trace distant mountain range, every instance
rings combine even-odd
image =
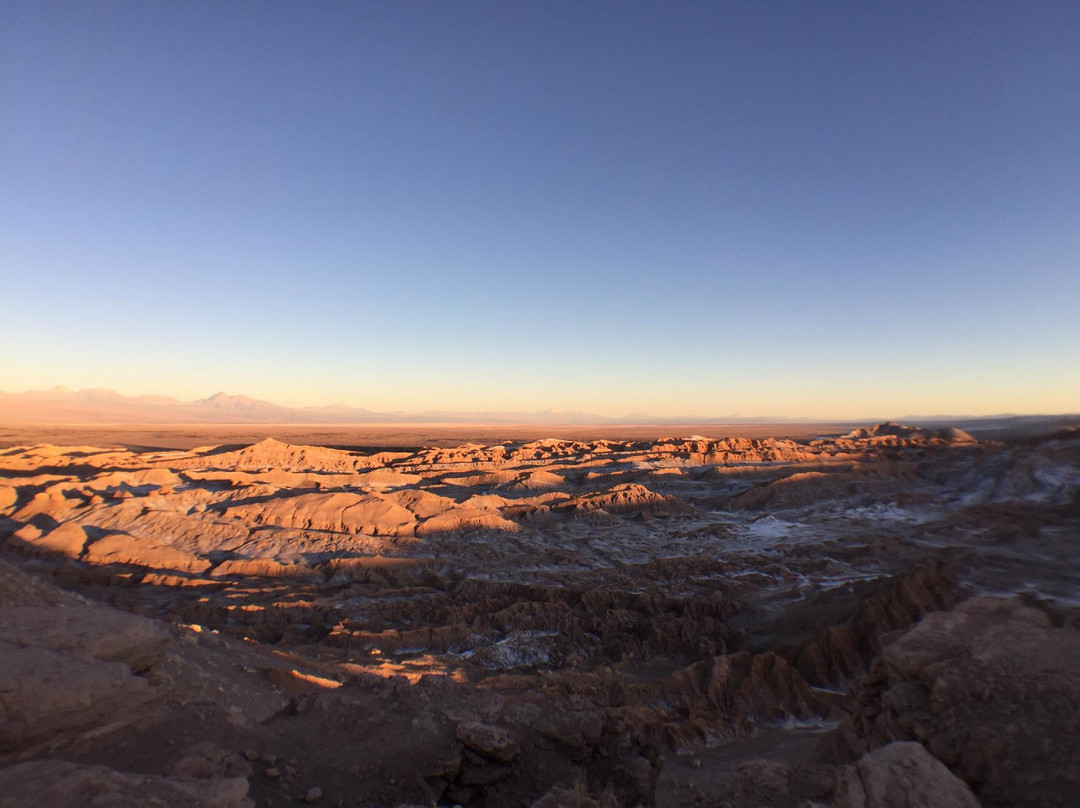
[[[189,401],[158,395],[124,396],[110,389],[96,388],[73,391],[60,386],[49,390],[14,393],[0,392],[0,424],[15,424],[372,424],[379,423],[587,425],[612,424],[641,424],[824,423],[825,419],[769,416],[757,417],[726,416],[722,417],[658,417],[638,412],[623,417],[611,417],[585,412],[549,409],[536,412],[449,411],[381,412],[339,404],[322,407],[287,407],[241,395],[231,395],[220,392],[206,398]],[[1021,416],[1005,415],[985,417],[945,416],[915,416],[892,419],[907,423],[972,428],[981,431],[1025,421],[1076,421],[1077,416]],[[883,419],[868,419],[864,421],[846,420],[842,423],[874,423]]]
[[[227,423],[311,424],[388,423],[490,423],[569,424],[636,423],[647,416],[631,416],[627,419],[619,419],[588,413],[550,409],[538,412],[437,411],[407,412],[381,412],[339,404],[322,407],[288,407],[242,395],[232,395],[220,392],[206,398],[189,401],[163,396],[151,395],[128,397],[109,389],[97,388],[74,391],[61,387],[48,390],[13,393],[0,392],[0,423],[70,424]]]

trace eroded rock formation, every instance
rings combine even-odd
[[[29,445],[0,451],[0,793],[7,804],[77,805],[86,793],[103,805],[161,801],[177,805],[317,804],[519,806],[850,806],[955,804],[1065,806],[1080,787],[1076,586],[1080,444],[1072,435],[988,445],[961,433],[887,425],[812,441],[676,438],[637,442],[550,440],[403,451],[348,451],[276,442],[162,453]]]

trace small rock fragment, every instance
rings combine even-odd
[[[459,724],[457,728],[457,739],[467,747],[499,763],[509,763],[516,759],[520,752],[520,745],[516,736],[507,729],[483,723],[470,721]]]

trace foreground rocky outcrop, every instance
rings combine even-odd
[[[14,605],[19,589],[33,593],[34,585],[16,580],[25,576],[5,563],[0,578],[9,589],[0,611],[0,744],[0,753],[23,755],[79,733],[114,731],[136,721],[156,695],[144,675],[160,661],[172,637],[156,622],[83,601],[61,592],[50,598],[25,597],[31,605]]]
[[[844,767],[839,775],[835,802],[836,808],[980,808],[980,804],[967,786],[916,742],[894,742],[864,756],[852,765]]]
[[[0,762],[9,764],[0,770],[0,806],[15,808],[43,805],[59,808],[161,804],[191,808],[251,808],[246,778],[218,776],[221,772],[180,767],[183,776],[132,774],[106,767],[56,759],[24,761],[32,756],[61,754],[84,747],[111,746],[122,736],[157,721],[168,697],[153,680],[175,641],[171,632],[157,621],[112,609],[52,587],[0,560]]]
[[[1010,600],[979,598],[964,602],[951,611],[928,614],[917,626],[882,651],[868,676],[853,685],[851,715],[842,728],[843,739],[857,753],[898,740],[917,740],[972,787],[984,806],[1072,806],[1080,792],[1080,626],[1074,619],[1060,625],[1047,613]]]

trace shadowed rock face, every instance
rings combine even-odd
[[[979,803],[968,787],[918,743],[893,743],[865,756],[852,766],[847,767],[840,773],[836,799],[837,808],[979,808]]]
[[[92,780],[108,805],[154,798],[181,804],[287,805],[309,798],[328,804],[455,804],[492,808],[565,800],[584,805],[922,805],[925,795],[905,781],[934,782],[933,795],[972,794],[984,805],[1060,805],[1080,779],[1076,765],[1077,606],[1080,442],[1069,436],[1011,444],[980,444],[962,433],[888,425],[814,441],[686,438],[643,441],[545,441],[369,453],[280,443],[143,453],[80,447],[22,446],[0,452],[0,771],[14,795],[37,775],[53,777],[52,804],[67,805]]]
[[[853,710],[842,731],[855,752],[897,740],[917,740],[975,786],[985,806],[1028,804],[1070,805],[1078,792],[1073,791],[1080,775],[1080,719],[1075,706],[1080,703],[1080,624],[1074,622],[1056,627],[1047,613],[1012,601],[976,597],[950,611],[927,615],[919,625],[883,650],[870,671],[853,689]]]

